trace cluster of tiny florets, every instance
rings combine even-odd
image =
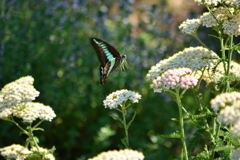
[[[116,107],[122,104],[122,103],[128,101],[126,100],[130,100],[132,104],[133,103],[138,103],[138,100],[141,99],[141,95],[135,92],[126,90],[127,89],[121,89],[123,90],[119,90],[114,92],[107,96],[105,100],[103,102],[105,107],[107,108],[107,107],[111,109],[114,108],[118,108]]]
[[[240,92],[232,92],[230,93],[223,93],[217,96],[213,99],[211,101],[211,107],[215,112],[220,111],[217,119],[218,119],[219,122],[224,124],[227,125],[232,125],[230,132],[235,136],[238,137],[240,137]]]
[[[34,79],[32,77],[28,76],[27,77],[23,77],[15,81],[4,86],[0,92],[0,112],[7,108],[11,108],[15,107],[21,103],[25,103],[33,101],[38,95],[39,97],[39,92],[33,87],[33,83]]]
[[[124,149],[126,150],[118,150],[120,151],[115,150],[104,152],[101,153],[95,157],[88,159],[89,160],[144,160],[144,156],[141,152],[134,150],[128,149]]]
[[[215,66],[216,63],[219,58],[219,56],[214,52],[205,48],[201,47],[189,47],[191,48],[187,48],[175,54],[171,57],[167,58],[169,59],[162,60],[154,66],[153,65],[146,76],[148,81],[149,80],[154,80],[164,72],[170,69],[181,68],[185,68],[183,67],[189,68],[193,71],[196,71],[203,68],[207,68]]]
[[[200,25],[201,23],[200,24],[200,19],[187,19],[186,21],[182,22],[180,26],[179,27],[179,28],[183,33],[191,35],[195,33]]]
[[[177,68],[179,69],[175,69],[169,70],[165,72],[160,76],[155,79],[151,85],[151,89],[152,87],[154,90],[154,92],[160,92],[165,91],[170,89],[174,89],[178,87],[182,88],[183,89],[188,89],[192,86],[196,86],[198,81],[195,77],[191,76],[192,70],[188,68]]]
[[[32,77],[28,76],[27,77],[23,77],[15,81],[4,86],[4,87],[0,92],[0,119],[7,119],[10,115],[13,116],[23,119],[23,122],[27,122],[30,123],[37,119],[38,118],[44,120],[50,121],[56,116],[54,112],[50,106],[46,106],[40,103],[32,102],[39,94],[39,93],[33,86],[34,79]]]

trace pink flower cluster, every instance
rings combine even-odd
[[[165,72],[160,76],[156,78],[153,82],[151,86],[151,88],[154,88],[155,92],[160,92],[163,90],[174,89],[178,87],[182,88],[183,89],[188,89],[192,86],[196,86],[198,81],[195,77],[191,76],[192,70],[188,68],[179,68],[175,69],[171,69]]]

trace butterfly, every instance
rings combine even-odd
[[[100,73],[100,85],[102,85],[106,83],[107,78],[114,70],[120,66],[121,69],[124,69],[127,64],[126,60],[127,56],[125,55],[120,55],[118,51],[112,46],[108,43],[102,40],[95,38],[91,38],[91,40],[90,40],[93,47],[97,54],[99,62],[100,62],[100,69],[99,67]]]

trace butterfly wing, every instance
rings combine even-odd
[[[119,53],[116,49],[106,42],[102,40],[96,38],[92,38],[91,41],[91,43],[97,54],[100,64],[100,83],[101,85],[105,83],[107,78],[121,63],[121,58]]]

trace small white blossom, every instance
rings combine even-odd
[[[220,2],[221,4],[221,0],[193,0],[199,5],[204,5],[213,6],[217,6]]]
[[[229,93],[223,93],[217,96],[213,99],[211,101],[211,108],[215,111],[217,111],[228,106],[233,106],[237,108],[239,108],[240,106],[238,106],[238,102],[236,101],[240,101],[240,92],[233,92]]]
[[[7,108],[12,108],[18,105],[20,102],[25,103],[33,101],[38,95],[39,97],[39,92],[33,87],[33,83],[34,79],[32,77],[28,76],[27,77],[23,77],[19,79],[4,86],[0,92],[0,112]]]
[[[49,154],[49,150],[45,148],[39,147],[38,146],[38,150],[36,147],[35,147],[30,150],[34,153],[39,153],[40,151],[43,156],[44,154],[43,160],[55,160],[55,158],[50,152]]]
[[[118,150],[120,151],[115,150],[111,151],[103,152],[96,156],[92,158],[88,159],[89,160],[144,160],[144,155],[140,152],[134,150],[128,149],[124,149],[126,150]]]
[[[237,148],[237,149],[233,151],[231,156],[231,160],[239,160],[240,158],[240,148]]]
[[[223,0],[224,3],[228,5],[235,6],[236,5],[240,5],[240,0]]]
[[[105,100],[103,101],[105,108],[109,107],[110,109],[115,108],[117,108],[117,106],[123,104],[121,103],[128,101],[126,100],[130,100],[133,103],[138,103],[138,100],[141,99],[141,95],[135,92],[126,90],[127,89],[122,89],[124,90],[119,90],[114,92],[107,96]]]
[[[22,118],[24,122],[26,122],[30,123],[37,119],[38,118],[44,120],[50,121],[56,116],[54,112],[51,107],[43,105],[44,104],[39,103],[29,102],[22,106],[19,106],[11,109],[13,114],[13,116],[15,116],[19,118]]]
[[[230,128],[230,132],[234,135],[232,136],[239,137],[240,137],[240,121],[236,122],[233,126],[233,127]]]
[[[26,148],[23,146],[17,144],[13,144],[13,145],[2,148],[0,148],[1,155],[5,158],[9,160],[11,159],[18,160],[24,160],[27,156],[27,155],[31,153],[31,151],[30,151]]]
[[[201,19],[201,24],[202,22],[203,26],[209,27],[218,26],[227,20],[232,17],[232,12],[233,14],[234,10],[233,8],[227,8],[229,9],[222,7],[218,7],[220,8],[214,8],[212,12],[213,13],[207,12],[203,13],[203,14],[200,19]]]
[[[196,71],[195,74],[195,76],[199,78],[200,77],[202,76],[202,79],[208,83],[206,84],[213,83],[211,82],[216,83],[221,79],[219,78],[221,78],[225,76],[225,71],[223,62],[217,65],[217,67],[215,66],[210,67],[206,69]],[[231,70],[230,71],[230,75],[237,77],[240,77],[240,65],[237,63],[233,61],[231,61],[230,66]],[[214,69],[214,73],[213,71],[213,67],[215,67]]]
[[[232,92],[230,93],[223,93],[217,96],[213,99],[211,101],[211,108],[215,111],[221,110],[220,111],[220,113],[218,117],[217,118],[219,122],[224,124],[226,125],[230,125],[234,126],[230,128],[230,131],[234,136],[239,137],[240,137],[240,92]]]
[[[182,22],[180,26],[179,27],[179,28],[183,33],[191,35],[195,33],[200,25],[200,19],[187,19],[186,21]]]
[[[224,28],[223,32],[228,35],[235,35],[236,37],[240,35],[240,13],[234,16],[230,19],[224,21],[223,26],[223,30]]]
[[[232,107],[226,107],[222,109],[221,108],[220,114],[219,114],[217,119],[218,121],[219,122],[224,124],[227,125],[236,123],[239,119],[240,121],[240,110],[236,108],[231,106]]]
[[[148,81],[149,80],[153,80],[159,76],[164,72],[170,69],[181,68],[185,68],[183,67],[189,68],[193,71],[196,71],[203,68],[207,68],[215,66],[215,64],[219,58],[217,54],[214,52],[200,46],[198,47],[192,47],[184,49],[184,50],[177,53],[167,59],[162,60],[154,66],[153,65],[146,76]]]

